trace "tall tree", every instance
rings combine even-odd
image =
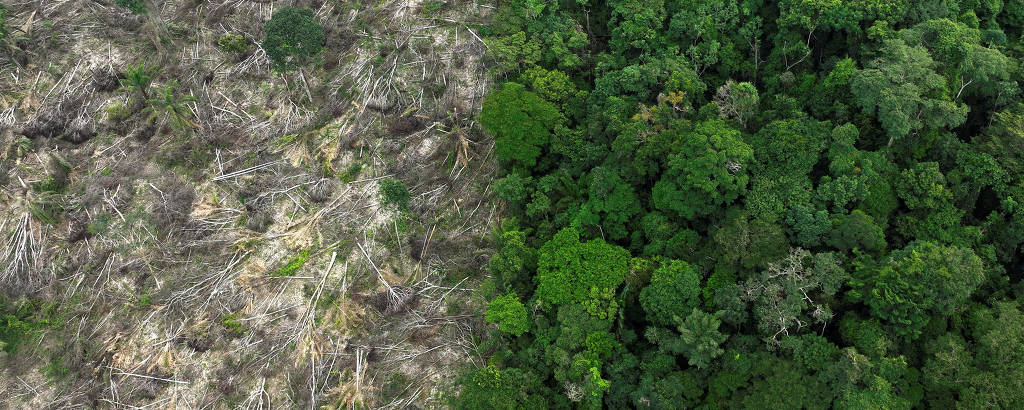
[[[615,290],[623,281],[628,270],[629,253],[624,248],[609,244],[599,238],[586,242],[581,242],[579,232],[574,228],[567,228],[560,231],[540,248],[538,261],[536,298],[541,301],[554,306],[570,303],[581,303],[592,298],[592,290]]]
[[[858,105],[868,113],[876,113],[889,138],[889,147],[896,140],[926,129],[958,126],[965,122],[968,109],[966,105],[955,102],[950,98],[945,79],[936,72],[938,65],[924,46],[911,46],[901,39],[892,39],[885,42],[879,56],[868,63],[865,68],[856,72],[851,80],[851,89]]]
[[[668,168],[653,188],[652,197],[656,209],[673,212],[684,219],[690,219],[712,213],[719,207],[730,204],[746,192],[749,175],[748,168],[753,161],[753,149],[742,140],[739,132],[718,119],[698,124],[693,130],[666,130],[674,135],[678,142],[678,150],[669,157]]]
[[[908,341],[918,338],[933,315],[946,316],[962,306],[985,279],[986,275],[981,259],[970,249],[953,246],[943,246],[929,241],[915,241],[890,255],[887,261],[876,267],[862,266],[854,282],[855,288],[859,288],[859,294],[870,308],[873,315],[888,322],[895,334]]]
[[[743,298],[752,304],[758,328],[768,343],[777,345],[784,336],[794,336],[801,333],[815,330],[817,324],[825,324],[833,318],[833,312],[826,300],[837,292],[847,276],[847,272],[840,266],[838,258],[834,254],[825,253],[815,255],[804,249],[793,249],[786,258],[771,264],[760,275],[743,283]]]
[[[685,262],[676,260],[669,260],[662,263],[660,267],[654,271],[650,283],[640,292],[640,302],[647,315],[648,321],[656,325],[667,326],[673,323],[673,317],[686,315],[691,309],[698,307],[701,288],[700,283],[700,276],[691,265]]]

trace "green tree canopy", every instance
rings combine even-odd
[[[721,313],[709,314],[700,310],[696,308],[684,319],[676,317],[679,334],[679,345],[680,353],[687,357],[689,365],[705,368],[710,366],[712,360],[722,354],[724,350],[719,347],[729,336],[718,331]]]
[[[615,52],[622,54],[651,54],[658,50],[662,40],[661,32],[666,15],[664,0],[655,0],[644,2],[637,0],[614,0],[609,2],[611,10],[611,18],[609,24],[612,28],[609,44]]]
[[[848,215],[840,215],[833,220],[833,227],[827,239],[829,245],[841,250],[859,249],[871,252],[878,252],[886,247],[886,243],[883,229],[875,223],[873,218],[857,208]]]
[[[519,336],[529,331],[530,325],[528,314],[526,309],[515,293],[509,293],[491,301],[485,314],[485,319],[491,323],[497,323],[501,331],[515,336]]]
[[[868,113],[876,113],[889,138],[889,146],[896,140],[929,128],[954,127],[961,125],[966,119],[968,109],[965,105],[952,101],[945,79],[936,70],[939,66],[924,46],[911,46],[899,38],[885,41],[879,56],[853,75],[851,89],[858,105]]]
[[[528,169],[537,164],[537,159],[550,143],[556,129],[564,120],[557,107],[529,91],[521,84],[509,82],[502,85],[500,90],[489,95],[484,102],[480,115],[480,121],[484,129],[496,137],[496,154],[500,160],[508,162],[513,166],[522,166]]]
[[[504,291],[511,291],[523,296],[528,296],[532,290],[532,277],[537,265],[537,251],[525,244],[526,237],[524,232],[512,229],[501,232],[498,242],[498,252],[489,260],[489,270],[500,289]]]
[[[700,284],[701,278],[699,273],[688,263],[676,260],[668,260],[663,262],[659,268],[654,271],[650,283],[640,292],[640,301],[644,310],[647,314],[648,321],[656,325],[667,326],[674,322],[673,317],[686,315],[691,309],[698,307],[701,288]]]
[[[653,188],[652,197],[655,207],[660,210],[673,212],[683,218],[688,219],[712,213],[718,208],[731,203],[746,191],[749,178],[748,168],[753,161],[753,149],[742,140],[739,132],[717,119],[699,124],[691,131],[671,130],[678,142],[678,150],[669,157],[668,168]]]
[[[1024,317],[1017,301],[997,303],[993,308],[978,309],[970,317],[970,326],[965,338],[955,334],[949,334],[928,343],[926,350],[930,353],[923,371],[929,391],[930,404],[934,407],[978,408],[991,406],[1003,408],[1017,408],[1024,405]],[[946,397],[956,397],[956,404],[945,401]]]
[[[592,289],[600,290],[609,289],[613,291],[622,283],[628,270],[629,253],[624,248],[609,244],[599,238],[586,242],[580,242],[580,234],[575,228],[567,228],[560,231],[549,241],[540,248],[538,261],[536,298],[541,301],[556,306],[568,303],[581,303],[592,298]]]
[[[701,368],[706,368],[711,365],[712,360],[720,356],[725,351],[720,346],[729,336],[719,331],[721,313],[709,314],[695,307],[685,318],[677,316],[673,318],[678,335],[666,329],[654,327],[647,328],[646,337],[664,351],[682,355],[687,358],[689,365]]]
[[[498,409],[517,410],[544,407],[545,398],[537,393],[540,388],[538,379],[533,373],[516,368],[501,369],[493,364],[469,373],[462,377],[457,383],[461,388],[452,401],[457,408],[477,410]]]
[[[953,246],[943,246],[929,241],[915,241],[900,250],[893,252],[886,262],[875,268],[864,267],[868,270],[858,274],[862,279],[855,281],[864,284],[865,300],[873,315],[890,323],[895,334],[909,340],[917,339],[933,315],[947,316],[965,303],[985,279],[986,275],[981,259],[970,249]]]

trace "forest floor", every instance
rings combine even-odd
[[[25,324],[19,343],[0,353],[0,408],[347,408],[356,403],[376,408],[441,405],[459,369],[479,363],[478,343],[488,333],[474,288],[482,279],[491,250],[490,235],[499,213],[489,183],[496,171],[492,139],[483,135],[473,120],[491,83],[483,59],[486,48],[474,30],[493,10],[487,5],[465,1],[152,1],[143,14],[134,14],[110,0],[6,0],[9,43],[0,55],[0,140],[5,148],[0,163],[0,260],[7,293],[1,314]],[[281,6],[310,7],[326,31],[326,48],[316,63],[284,75],[273,71],[261,43],[264,23]],[[181,130],[164,116],[140,109],[119,85],[119,75],[139,64],[160,67],[149,93],[181,95],[194,124]],[[218,43],[229,35],[245,37],[245,50],[231,52]]]

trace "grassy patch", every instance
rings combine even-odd
[[[443,9],[447,2],[435,0],[434,1],[430,1],[423,5],[421,10],[425,16],[430,17],[434,15]]]
[[[271,274],[271,276],[280,277],[287,277],[294,276],[298,270],[304,266],[309,256],[309,250],[303,249],[297,255],[290,260],[287,264]]]
[[[400,372],[395,372],[390,374],[381,391],[382,401],[387,402],[397,399],[406,392],[408,388],[412,383],[412,379]]]
[[[117,122],[125,120],[131,115],[131,110],[122,103],[120,102],[115,102],[104,108],[106,115],[108,120],[112,122]]]
[[[54,383],[67,377],[72,372],[65,366],[64,366],[60,358],[54,358],[52,361],[41,369],[49,383]]]
[[[97,215],[87,226],[86,230],[90,235],[99,236],[105,235],[109,232],[112,219],[112,214],[106,212]]]
[[[339,178],[342,182],[347,183],[355,181],[358,176],[362,170],[362,163],[352,163],[345,171],[339,174]]]
[[[298,134],[290,134],[281,137],[277,139],[273,142],[273,146],[277,149],[282,149],[295,142],[299,136]]]

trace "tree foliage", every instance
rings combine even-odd
[[[530,388],[547,408],[1012,408],[1021,407],[1017,326],[1024,260],[1024,106],[1020,89],[1024,4],[1020,1],[797,0],[759,1],[550,2],[515,0],[498,5],[494,24],[481,29],[500,82],[482,104],[480,128],[493,137],[501,171],[491,190],[505,208],[484,293],[493,301],[487,316],[519,337],[497,336],[491,362],[535,376]]]
[[[148,107],[143,111],[149,111],[155,114],[162,114],[173,127],[178,130],[195,129],[203,128],[191,120],[194,118],[193,110],[186,104],[199,101],[191,96],[181,96],[176,91],[177,87],[177,83],[175,82],[168,86],[161,88],[158,95],[147,100]]]
[[[875,316],[887,321],[892,325],[894,333],[907,339],[916,339],[934,315],[949,315],[964,304],[985,279],[985,272],[981,259],[971,250],[953,246],[944,246],[926,241],[915,241],[903,249],[893,252],[887,261],[874,268],[866,268],[864,282],[867,302]]]
[[[522,166],[527,169],[537,165],[537,159],[550,143],[557,126],[561,125],[563,118],[556,106],[525,89],[523,85],[509,82],[503,85],[501,90],[491,94],[484,102],[480,115],[481,126],[497,138],[496,154],[500,160],[509,162],[513,166]]]
[[[712,360],[722,354],[724,350],[719,347],[729,336],[718,331],[721,321],[719,320],[720,314],[708,314],[695,308],[685,319],[680,320],[677,315],[677,329],[680,334],[679,339],[679,351],[687,358],[690,365],[700,368],[704,368],[710,365]]]
[[[128,69],[125,73],[125,77],[120,80],[121,88],[127,91],[134,96],[140,96],[143,102],[149,99],[149,88],[155,78],[161,71],[159,66],[147,66],[145,62],[139,62],[138,66]]]
[[[723,122],[713,120],[699,124],[691,131],[672,130],[678,149],[668,157],[667,168],[653,188],[652,199],[655,207],[663,211],[673,212],[681,218],[688,219],[708,214],[718,207],[730,204],[746,191],[749,180],[749,164],[753,162],[753,149],[740,138],[740,133]]]
[[[580,303],[591,299],[592,290],[616,289],[625,278],[629,256],[628,252],[620,247],[609,244],[600,239],[594,239],[587,242],[581,242],[579,232],[573,228],[566,228],[556,234],[539,249],[538,257],[536,298],[541,301],[555,306],[567,303]]]
[[[496,323],[501,331],[515,336],[519,336],[528,331],[530,326],[526,308],[524,306],[515,294],[510,293],[492,300],[489,304],[485,316],[487,322]]]
[[[859,106],[870,114],[876,113],[889,138],[889,146],[895,140],[929,129],[960,126],[966,119],[967,106],[953,101],[945,80],[936,70],[939,65],[925,47],[909,45],[901,39],[886,40],[879,57],[870,61],[865,68],[856,72],[851,81],[851,89]]]
[[[692,266],[685,262],[676,260],[668,260],[653,272],[650,283],[640,292],[640,300],[649,322],[660,325],[666,326],[674,323],[674,317],[681,317],[686,314],[692,309],[698,307],[700,302],[701,278]]]

